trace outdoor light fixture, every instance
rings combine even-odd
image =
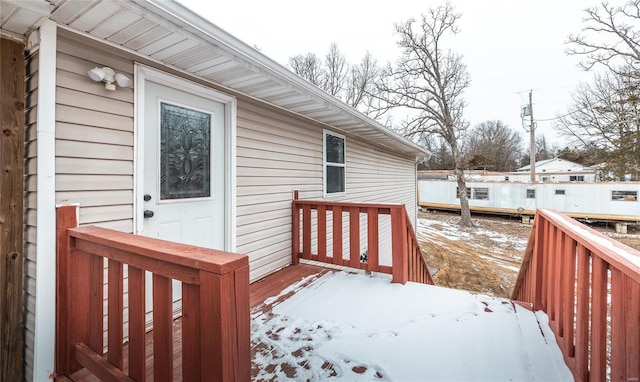
[[[130,87],[131,81],[128,77],[120,73],[117,73],[112,69],[108,67],[98,68],[100,67],[96,67],[88,71],[88,75],[93,81],[100,82],[105,82],[105,89],[113,91],[116,90],[116,85],[115,87],[114,81],[121,87]]]

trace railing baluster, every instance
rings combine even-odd
[[[146,362],[145,345],[145,272],[140,268],[129,266],[128,271],[129,333],[129,376],[136,381],[141,382],[145,381]]]
[[[296,266],[299,262],[300,242],[300,209],[298,205],[295,200],[292,204],[292,264]]]
[[[349,207],[349,266],[353,268],[360,269],[360,212],[358,207]]]
[[[168,351],[168,349],[173,349],[172,332],[172,282],[169,278],[154,274],[153,277],[153,344],[154,358],[153,362],[154,366],[154,380],[157,380],[169,382],[173,381],[173,351]]]
[[[326,205],[319,205],[317,209],[317,227],[318,237],[317,241],[318,255],[318,261],[323,262],[327,262],[327,228]]]
[[[123,367],[123,298],[124,291],[123,282],[123,264],[110,259],[108,262],[108,345],[108,354],[107,358],[109,362],[120,369]]]
[[[200,367],[199,356],[201,351],[200,336],[200,297],[199,288],[195,285],[182,283],[182,336],[183,340],[182,349],[182,371],[183,381],[200,381],[202,376]]]
[[[312,240],[311,235],[311,205],[304,205],[303,208],[303,248],[302,250],[304,259],[310,259],[311,251],[311,244]]]
[[[578,258],[577,263],[577,285],[576,324],[576,372],[578,379],[584,381],[588,380],[589,370],[589,333],[590,315],[589,310],[590,280],[590,263],[589,254],[586,248],[578,244],[577,253]]]
[[[367,270],[377,272],[379,269],[379,218],[378,209],[374,207],[369,207],[367,214],[367,230],[368,234],[367,247]]]
[[[104,263],[103,258],[89,254],[89,291],[90,295],[89,308],[89,336],[87,345],[92,350],[98,354],[103,354],[104,342],[104,326],[103,322],[104,314]]]
[[[576,256],[576,241],[566,236],[565,241],[563,263],[563,283],[561,299],[562,303],[563,319],[561,327],[563,331],[564,342],[564,346],[567,356],[573,357],[575,352],[574,343],[575,336],[574,332],[575,312],[575,297],[576,291],[575,284],[576,276],[575,272]]]
[[[342,208],[338,206],[334,206],[332,209],[333,225],[332,224],[333,252],[333,263],[339,265],[343,265],[343,241],[342,237],[343,233],[342,224]]]
[[[590,342],[591,348],[591,364],[590,379],[594,381],[605,381],[606,370],[607,316],[607,296],[608,292],[607,271],[606,263],[597,256],[591,255],[592,288],[591,295],[592,295],[591,338]]]
[[[626,381],[640,381],[640,283],[634,283],[626,274],[624,277],[626,286],[624,287],[625,295],[624,302],[626,315],[625,319],[626,339],[626,362],[627,370]]]

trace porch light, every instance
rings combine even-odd
[[[115,87],[114,81],[121,87],[128,87],[131,85],[131,81],[128,77],[121,73],[116,73],[112,68],[106,67],[101,68],[96,67],[88,71],[88,75],[93,81],[105,83],[105,89],[113,91],[116,90],[116,85]]]

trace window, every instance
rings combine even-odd
[[[614,201],[637,201],[638,193],[637,191],[615,191],[615,190],[611,192],[611,200]]]
[[[489,189],[487,188],[474,188],[473,191],[473,199],[480,200],[488,200],[489,198]]]
[[[473,188],[467,187],[466,190],[468,199],[484,200],[488,200],[489,198],[489,189],[487,188]],[[459,189],[457,186],[456,191],[456,198],[460,197]]]
[[[509,176],[505,176],[504,180],[507,181],[509,181],[510,177],[509,179]]]
[[[470,199],[472,194],[471,193],[471,188],[469,187],[466,188],[467,197]],[[456,187],[456,198],[460,198],[460,192],[459,187]]]
[[[526,192],[526,198],[529,199],[534,199],[536,198],[536,194],[535,189],[527,189]]]
[[[324,195],[344,194],[346,190],[346,166],[345,157],[346,149],[344,136],[330,132],[325,130],[323,134],[324,142],[323,148],[324,184]]]
[[[542,179],[543,182],[549,181],[549,177],[547,176],[543,176]]]
[[[582,175],[571,175],[569,180],[571,181],[575,181],[584,182],[585,180],[584,176]]]
[[[555,195],[565,195],[565,190],[563,189],[556,189],[555,191]]]

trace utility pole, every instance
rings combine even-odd
[[[535,182],[535,128],[533,115],[532,98],[532,90],[530,90],[529,95],[529,105],[530,127],[529,129],[530,133],[530,164],[531,182]]]

